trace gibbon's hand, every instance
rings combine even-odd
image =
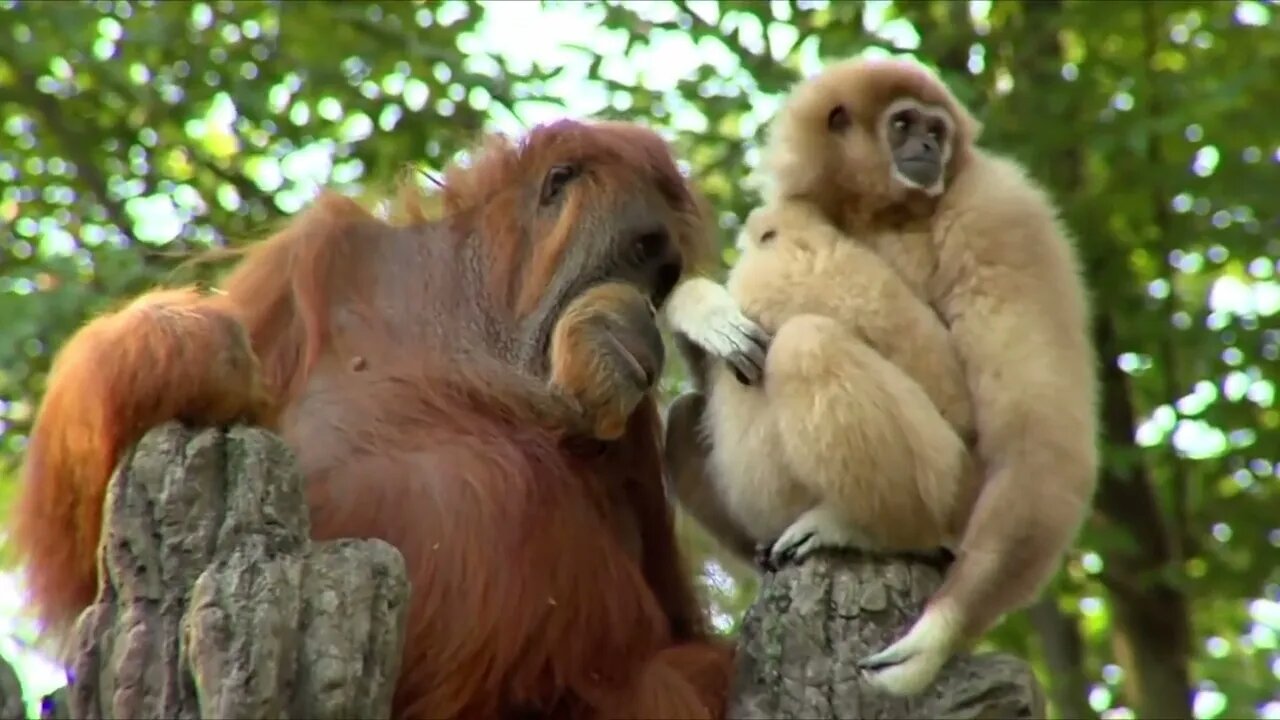
[[[771,337],[753,321],[744,315],[736,302],[725,288],[705,278],[694,278],[679,286],[668,304],[674,309],[672,316],[673,329],[709,355],[725,361],[730,365],[739,381],[746,385],[758,384],[763,376],[766,354]]]

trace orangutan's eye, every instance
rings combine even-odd
[[[632,258],[637,263],[644,263],[657,258],[663,255],[669,241],[666,231],[655,231],[641,235],[634,240],[632,246]]]
[[[580,174],[578,167],[573,165],[558,165],[552,167],[548,172],[544,180],[540,198],[540,202],[544,205],[548,205],[558,200],[561,193],[566,185]]]

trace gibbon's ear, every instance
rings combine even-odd
[[[838,133],[843,132],[851,126],[851,117],[846,107],[842,104],[838,104],[829,111],[827,118],[827,126],[829,131]]]

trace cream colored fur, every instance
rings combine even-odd
[[[894,694],[914,694],[929,685],[952,652],[1034,598],[1056,571],[1089,509],[1096,482],[1096,372],[1077,254],[1047,194],[1016,164],[973,145],[981,128],[932,74],[904,61],[839,62],[797,87],[774,122],[765,154],[771,206],[810,204],[859,242],[836,240],[846,257],[815,263],[779,246],[739,261],[727,289],[746,315],[777,334],[768,352],[762,389],[742,387],[712,364],[707,402],[709,473],[679,440],[680,427],[668,426],[668,456],[678,495],[700,500],[703,512],[742,537],[809,536],[809,545],[864,544],[904,550],[960,527],[955,562],[926,612],[902,639],[864,661],[874,684]],[[945,185],[939,197],[901,186],[877,132],[884,108],[903,97],[947,110],[955,121]],[[884,273],[851,250],[861,244],[887,263],[916,297],[868,304],[863,293]],[[852,128],[837,136],[824,121],[837,103],[862,113]],[[925,302],[941,317],[942,336],[913,319]],[[959,460],[959,439],[973,435],[973,452]],[[877,345],[867,327],[901,341]],[[978,469],[975,485],[964,482],[966,464]],[[701,476],[717,490],[688,490]],[[940,365],[911,370],[926,358]],[[942,360],[955,352],[958,366]]]
[[[705,429],[711,442],[711,476],[743,530],[758,542],[776,540],[807,511],[821,506],[823,512],[805,520],[826,519],[830,530],[843,527],[849,541],[857,545],[928,550],[959,538],[954,511],[968,454],[953,426],[965,431],[972,422],[958,359],[939,320],[873,251],[847,238],[806,207],[791,203],[757,210],[750,216],[739,244],[743,253],[727,279],[727,294],[773,338],[766,361],[763,387],[743,386],[723,364],[711,367]],[[776,234],[769,242],[759,242],[766,230]],[[892,485],[879,481],[885,477],[896,478]]]

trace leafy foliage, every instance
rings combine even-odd
[[[516,129],[549,115],[590,113],[645,121],[667,133],[719,211],[727,264],[736,225],[757,200],[749,181],[763,124],[791,82],[828,59],[864,52],[911,52],[937,67],[985,124],[984,142],[1018,158],[1049,186],[1080,241],[1096,306],[1105,464],[1095,517],[1046,602],[1005,622],[989,641],[1035,659],[1061,716],[1280,717],[1280,411],[1276,407],[1280,297],[1280,137],[1267,109],[1280,107],[1280,23],[1274,2],[798,2],[494,3],[436,2],[3,2],[0,10],[0,505],[5,502],[54,350],[88,317],[155,283],[187,278],[174,272],[184,254],[258,237],[275,220],[302,207],[320,183],[374,196],[409,165],[434,172],[486,128]],[[707,567],[707,594],[730,628],[755,591],[748,569],[714,562],[720,551],[695,526],[683,523],[690,546]],[[585,31],[560,35],[552,60],[526,62],[519,46],[539,46],[560,23]],[[678,390],[684,369],[673,362],[664,387]]]

